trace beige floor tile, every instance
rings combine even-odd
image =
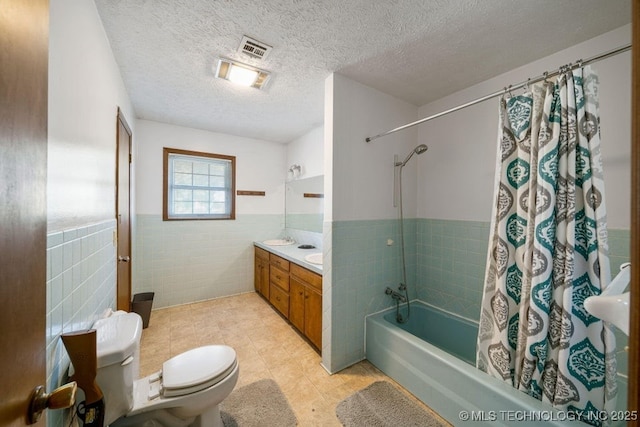
[[[321,357],[302,336],[261,297],[253,292],[234,296],[156,310],[152,312],[148,328],[143,330],[141,349],[140,374],[146,376],[161,369],[163,362],[180,353],[202,345],[226,344],[234,348],[237,354],[240,372],[236,388],[267,378],[275,380],[281,388],[297,417],[299,427],[329,427],[341,425],[335,414],[335,407],[341,400],[376,381],[387,380],[414,400],[418,400],[366,360],[330,376],[321,365]]]

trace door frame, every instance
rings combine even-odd
[[[633,0],[631,13],[632,19],[632,58],[631,89],[632,93],[631,130],[631,220],[630,257],[632,266],[631,273],[629,356],[629,370],[628,399],[627,406],[630,411],[640,411],[640,0]],[[640,421],[634,421],[628,425],[639,425]]]
[[[118,310],[130,311],[130,305],[132,294],[131,242],[131,194],[132,132],[119,106],[117,110],[116,127],[116,193],[115,197],[116,203],[115,209],[116,219],[116,253],[117,257],[116,262],[117,267],[116,276],[117,280],[116,291],[116,305]],[[125,243],[127,247],[126,255],[129,259],[124,262],[120,260],[122,243],[120,232],[121,217],[120,202],[120,191],[122,185],[120,181],[121,163],[120,125],[123,126],[128,136],[128,160],[127,165],[128,175],[127,184],[128,200],[126,224],[127,224],[127,234]],[[129,271],[127,275],[128,279],[126,284],[121,283],[121,279],[119,273],[121,268],[125,268]]]

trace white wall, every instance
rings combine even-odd
[[[286,176],[285,152],[286,146],[278,143],[246,138],[143,120],[138,120],[136,124],[137,158],[136,176],[137,206],[137,214],[162,215],[162,201],[163,167],[162,148],[166,147],[236,156],[236,190],[266,191],[266,197],[252,196],[237,196],[236,201],[236,214],[284,214],[284,183]]]
[[[286,160],[287,170],[292,164],[297,164],[301,166],[302,170],[301,178],[307,178],[315,176],[323,175],[324,171],[324,130],[323,125],[312,129],[300,137],[292,141],[286,145]]]
[[[135,134],[135,115],[127,94],[100,19],[93,1],[55,0],[50,3],[48,120],[47,271],[47,390],[52,390],[66,381],[69,359],[59,338],[60,334],[89,328],[106,308],[115,308],[116,292],[116,259],[112,236],[116,229],[115,210],[116,114],[119,106]],[[60,411],[50,411],[47,418],[47,426],[67,426],[72,417],[73,409]]]
[[[410,129],[370,143],[365,143],[365,138],[417,119],[418,108],[415,106],[335,73],[333,79],[332,109],[331,140],[332,149],[333,221],[352,220],[386,219],[397,218],[397,210],[393,206],[394,153],[403,159],[417,144],[417,129]],[[415,194],[415,160],[404,168],[403,181],[405,194]],[[415,217],[416,207],[414,197],[408,197],[405,206],[405,217]]]
[[[93,1],[57,0],[50,4],[50,18],[48,152],[48,228],[50,232],[115,218],[116,113],[119,106],[122,110],[135,135],[134,113],[97,11]]]
[[[498,97],[471,107],[428,122],[419,126],[419,140],[429,145],[430,149],[418,166],[418,217],[455,220],[490,221],[498,125]],[[596,63],[592,65],[600,77],[600,102],[602,147],[606,188],[606,199],[610,228],[629,228],[630,194],[630,166],[629,162],[630,142],[630,53],[628,52]],[[418,117],[426,117],[497,91],[511,84],[518,83],[582,58],[587,58],[630,43],[630,26],[626,26],[478,84],[420,108]]]

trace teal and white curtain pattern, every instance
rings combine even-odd
[[[582,305],[586,297],[599,294],[610,281],[604,190],[600,146],[597,75],[588,67],[559,74],[555,82],[544,82],[532,86],[526,94],[501,98],[495,194],[477,350],[478,368],[561,410],[580,413],[614,409],[616,392],[615,338],[608,325],[588,313]]]

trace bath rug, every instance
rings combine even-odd
[[[269,426],[288,427],[297,425],[297,420],[285,396],[276,382],[270,379],[264,379],[234,390],[221,404],[221,417],[225,427],[260,427]]]
[[[442,427],[448,426],[426,411],[386,381],[377,381],[341,401],[336,408],[336,415],[344,427],[395,427],[399,426]]]

